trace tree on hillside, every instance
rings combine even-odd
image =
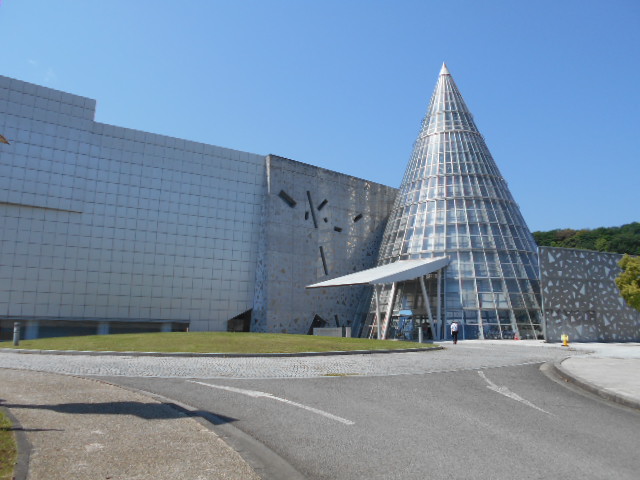
[[[609,250],[610,246],[610,240],[605,237],[600,237],[595,241],[595,246],[596,250],[603,252],[607,252]]]
[[[629,305],[639,311],[640,311],[640,257],[632,257],[625,254],[619,264],[622,269],[622,271],[615,281],[620,291],[622,296]]]
[[[628,254],[636,255],[640,254],[640,240],[637,235],[622,233],[611,239],[610,244],[610,248],[615,252],[624,252]]]
[[[640,224],[638,221],[618,227],[600,227],[592,230],[586,229],[579,230],[569,229],[559,229],[543,232],[533,232],[534,239],[539,246],[545,246],[571,248],[583,249],[614,253],[636,255],[640,255]]]

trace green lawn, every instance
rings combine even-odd
[[[12,424],[8,417],[1,412],[0,413],[0,480],[9,480],[13,478],[13,473],[17,455],[15,439],[12,429]]]
[[[354,338],[325,337],[319,336],[282,334],[210,332],[174,332],[170,333],[142,333],[50,338],[31,340],[23,340],[17,348],[51,350],[131,351],[163,352],[226,353],[282,353],[369,350],[393,350],[397,349],[433,347],[433,344],[419,344],[411,342],[384,341]],[[1,342],[0,347],[14,348],[12,342]]]

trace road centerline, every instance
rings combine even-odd
[[[274,400],[296,407],[303,409],[308,411],[342,423],[346,425],[355,425],[355,422],[349,420],[332,414],[328,412],[309,406],[270,394],[269,393],[219,385],[212,384],[204,382],[194,381],[193,380],[188,382],[212,388],[229,391],[234,393],[238,393],[244,395],[255,398],[266,398]]]

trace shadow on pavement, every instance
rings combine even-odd
[[[0,399],[0,406],[10,409],[35,409],[50,410],[55,412],[67,414],[110,415],[132,415],[146,420],[173,419],[188,417],[201,417],[211,421],[212,416],[216,418],[215,424],[233,423],[238,419],[223,416],[205,411],[189,411],[170,403],[150,403],[130,401],[85,403],[37,404],[15,404],[5,403]]]
[[[61,429],[27,429],[19,427],[1,427],[0,431],[3,431],[8,432],[6,431],[15,432],[39,432],[58,431],[65,431]]]

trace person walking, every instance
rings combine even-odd
[[[451,325],[450,330],[451,328],[451,334],[453,338],[453,344],[457,344],[459,329],[459,323],[455,320]]]

